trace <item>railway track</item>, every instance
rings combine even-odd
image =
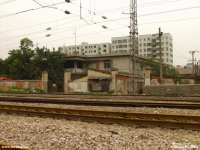
[[[195,102],[187,101],[169,101],[147,100],[130,100],[110,99],[97,99],[93,97],[93,100],[92,98],[88,98],[70,97],[53,97],[43,96],[41,97],[37,96],[33,96],[31,97],[26,95],[24,96],[15,96],[17,95],[11,96],[2,96],[1,94],[0,99],[0,101],[18,102],[29,103],[38,103],[57,104],[77,105],[81,105],[100,106],[105,106],[124,107],[154,107],[173,108],[193,109],[200,109],[200,101]]]
[[[152,96],[142,95],[138,96],[128,95],[103,95],[85,94],[58,94],[60,95],[52,94],[23,94],[5,93],[0,93],[0,97],[32,97],[49,98],[63,98],[80,99],[100,99],[98,100],[104,99],[123,100],[146,100],[163,101],[173,101],[190,102],[200,102],[200,97],[195,96],[193,97],[186,97],[178,96],[180,97],[174,96]]]
[[[159,127],[184,129],[199,130],[200,130],[200,116],[196,116],[176,115],[152,114],[138,113],[134,113],[103,111],[82,110],[74,109],[67,109],[40,107],[27,106],[5,105],[0,105],[0,112],[12,114],[28,115],[35,116],[46,117],[61,118],[73,120],[79,120],[96,122],[105,123],[113,123],[134,125],[135,124],[140,126],[151,127],[155,127],[159,126]]]

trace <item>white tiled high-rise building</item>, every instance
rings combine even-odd
[[[151,58],[157,60],[161,59],[160,58],[159,43],[158,34],[148,34],[146,35],[139,35],[138,42],[139,43],[138,47],[138,51],[136,51],[136,55],[146,58]],[[173,46],[172,42],[173,42],[171,34],[167,33],[163,33],[162,37],[161,38],[162,56],[163,62],[166,64],[173,65]],[[111,52],[114,53],[124,53],[129,52],[130,48],[130,41],[129,36],[126,36],[122,37],[114,37],[110,40],[112,40],[112,47]]]
[[[66,54],[69,55],[79,54],[82,55],[96,55],[107,54],[111,53],[111,44],[109,43],[92,44],[89,44],[85,42],[82,42],[81,45],[63,46],[61,52]]]
[[[130,47],[131,47],[130,43],[130,39],[129,36],[125,36],[121,37],[115,37],[111,38],[111,45],[110,43],[90,44],[84,42],[80,45],[76,45],[75,49],[75,45],[71,46],[63,46],[62,48],[62,52],[69,55],[79,54],[82,55],[99,55],[104,54],[125,53],[129,53]],[[136,51],[136,56],[138,56],[150,59],[151,58],[159,61],[160,57],[159,43],[158,34],[147,34],[145,35],[139,35],[138,42],[138,51]],[[161,37],[162,57],[164,65],[165,64],[173,65],[173,41],[172,37],[170,33],[163,33],[162,37]]]

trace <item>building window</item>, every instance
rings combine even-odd
[[[147,46],[151,46],[151,43],[147,43]]]
[[[147,51],[150,52],[151,52],[151,48],[148,48]]]
[[[103,51],[104,52],[106,52],[105,48]]]
[[[127,43],[127,40],[123,40],[123,43]]]
[[[111,67],[111,61],[110,60],[106,60],[105,62],[104,60],[104,68],[106,69],[110,69]]]
[[[122,44],[122,40],[118,40],[119,45],[121,42]]]

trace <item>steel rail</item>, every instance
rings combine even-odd
[[[103,95],[85,94],[23,94],[5,93],[0,93],[0,97],[6,97],[4,96],[11,97],[15,97],[13,96],[20,97],[35,97],[52,98],[76,98],[93,99],[105,99],[130,100],[143,100],[166,101],[170,101],[195,102],[200,102],[200,96],[189,97],[179,96],[180,97],[174,96],[158,96],[140,95],[136,96],[126,95]]]
[[[0,105],[0,112],[4,112],[12,114],[17,114],[39,116],[44,117],[63,118],[75,120],[92,121],[93,121],[105,123],[110,123],[129,124],[131,125],[136,124],[140,126],[145,126],[149,127],[150,126],[155,127],[157,126],[169,128],[176,128],[181,129],[179,128],[195,130],[200,130],[200,116],[175,115],[154,114],[136,113],[117,112],[109,111],[100,111],[73,109],[64,109],[58,108],[40,107],[26,106],[6,105]]]
[[[5,97],[0,96],[0,101],[18,102],[31,103],[39,103],[58,104],[79,105],[83,105],[100,106],[106,106],[125,107],[154,107],[173,108],[194,109],[200,109],[200,102],[198,103],[193,103],[189,102],[185,103],[181,102],[169,102],[161,101],[163,102],[158,101],[152,102],[153,100],[148,101],[150,102],[142,102],[141,100],[137,101],[125,100],[121,100],[101,99],[102,100],[96,99],[90,99],[84,98],[86,99],[80,98],[53,98],[45,97],[47,98],[41,97],[23,97],[9,96],[10,97],[3,96]]]

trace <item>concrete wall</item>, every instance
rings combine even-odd
[[[143,84],[147,85],[151,85],[151,78],[150,80],[151,74],[151,69],[146,68],[145,70],[144,68],[144,73],[145,83]]]
[[[117,68],[119,71],[128,72],[129,72],[129,56],[125,56],[127,57],[114,57],[112,62],[113,64],[113,68]]]
[[[26,88],[35,89],[33,88],[43,89],[42,86],[43,88],[42,84],[42,80],[11,80],[7,81],[0,81],[0,89],[7,90],[13,87],[22,88]]]
[[[174,96],[172,95],[177,96],[200,96],[200,84],[196,84],[194,85],[165,85],[149,86],[144,86],[143,91],[144,94],[149,95],[156,95],[160,96],[165,95]]]
[[[119,80],[118,78],[116,85],[116,92],[119,93],[117,92],[121,93],[126,94],[128,93],[128,87],[129,85],[128,84],[129,80]]]
[[[82,92],[83,93],[88,92],[88,82],[69,82],[69,88],[70,90],[68,91],[73,92]]]

